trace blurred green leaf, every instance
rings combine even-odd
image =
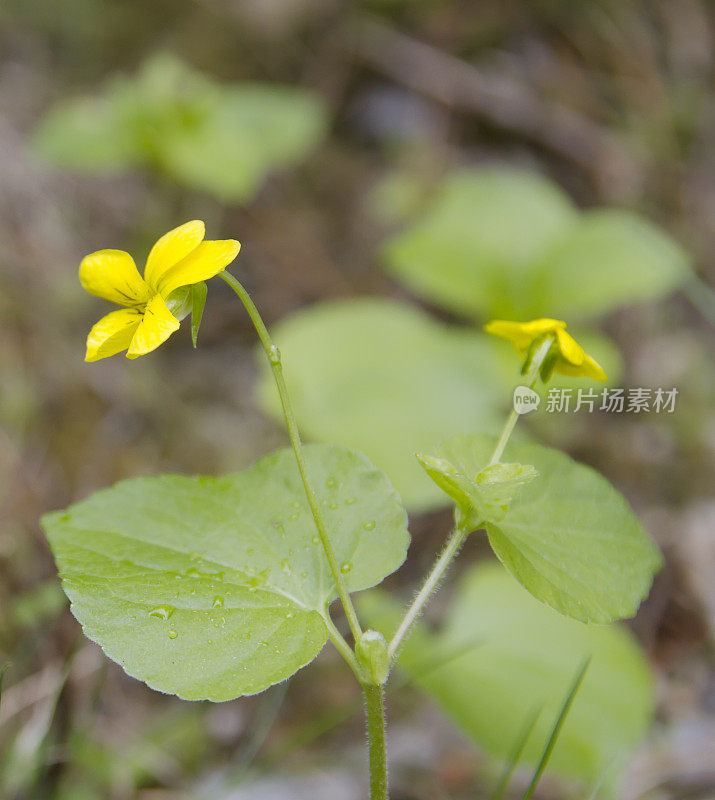
[[[257,692],[285,679],[312,660],[325,644],[327,633],[323,618],[326,606],[337,594],[307,503],[293,452],[285,449],[263,459],[244,472],[219,478],[146,477],[125,481],[67,509],[42,519],[74,612],[87,634],[129,673],[156,689],[188,699],[225,700]],[[306,448],[307,463],[348,588],[353,591],[375,585],[403,562],[409,541],[406,514],[388,480],[361,455],[334,445],[316,445]]]
[[[544,308],[553,309],[555,314],[566,317],[607,313],[620,305],[656,299],[677,288],[689,275],[689,258],[675,241],[646,220],[631,212],[614,209],[600,209],[584,213],[580,222],[545,255],[539,269],[543,276],[540,291]]]
[[[578,219],[577,211],[568,197],[551,182],[535,174],[513,170],[488,168],[457,171],[446,179],[425,214],[404,231],[386,242],[383,253],[388,269],[420,295],[451,310],[473,316],[516,318],[529,315],[527,310],[534,307],[535,265]]]
[[[33,146],[43,158],[61,167],[98,174],[113,173],[128,169],[143,159],[143,154],[136,138],[111,97],[82,97],[58,102],[45,116],[34,133]]]
[[[40,154],[57,165],[94,172],[112,171],[146,166],[165,173],[193,188],[205,191],[224,201],[250,201],[270,172],[299,162],[319,143],[327,126],[327,113],[320,99],[303,90],[269,84],[217,85],[170,54],[160,53],[148,59],[134,77],[121,76],[109,82],[102,97],[65,100],[49,111],[35,132],[34,143]]]
[[[688,256],[671,238],[635,213],[610,209],[579,213],[569,198],[552,182],[533,173],[509,169],[487,168],[460,170],[449,175],[425,212],[402,232],[389,239],[382,250],[386,268],[422,297],[450,310],[480,318],[495,317],[518,319],[543,316],[591,315],[606,312],[628,303],[657,299],[681,284],[688,275]]]
[[[380,468],[386,472],[410,509],[419,510],[444,506],[445,498],[419,467],[414,452],[426,450],[453,433],[477,430],[498,430],[503,420],[502,405],[508,402],[518,374],[518,364],[511,352],[507,359],[498,355],[491,340],[476,331],[443,325],[413,307],[377,298],[327,303],[302,311],[283,321],[274,331],[274,338],[282,352],[286,376],[299,422],[306,435],[321,441],[332,441],[361,450]],[[277,418],[282,418],[272,377],[262,358],[263,372],[258,394],[262,406]]]
[[[14,598],[11,607],[11,616],[16,626],[25,629],[31,629],[58,614],[65,607],[66,599],[55,579],[50,579],[42,582]]]
[[[322,137],[326,126],[326,114],[318,99],[293,89],[256,85],[226,90],[220,99],[197,125],[171,128],[159,154],[165,170],[189,186],[208,192],[220,199],[245,201],[256,193],[268,173],[297,162],[308,154]]]
[[[432,635],[420,623],[403,649],[398,666],[443,707],[456,724],[494,756],[507,759],[513,754],[514,742],[537,709],[542,709],[522,752],[525,763],[538,764],[574,673],[587,657],[593,658],[554,749],[548,770],[590,782],[600,778],[606,768],[613,767],[613,784],[604,791],[616,796],[618,774],[648,729],[654,709],[653,684],[647,663],[630,634],[619,626],[584,625],[559,614],[536,600],[498,566],[490,564],[470,568],[463,578],[443,629]],[[362,598],[361,609],[369,623],[388,635],[400,619],[400,608],[385,594],[375,590]],[[481,639],[481,646],[421,676],[421,666],[429,654],[459,649],[460,644]]]

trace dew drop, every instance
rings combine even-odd
[[[316,535],[312,537],[313,544],[317,545],[320,543],[320,539],[318,535]]]
[[[297,513],[292,513],[289,518],[291,521],[295,521],[299,518],[299,514]]]
[[[350,497],[345,500],[345,505],[352,505],[356,503],[358,498],[354,497]]]
[[[338,508],[338,503],[336,502],[330,502],[329,507],[329,508],[333,510]]]
[[[201,573],[195,568],[191,568],[185,572],[186,576],[196,578],[201,577]]]
[[[375,529],[376,525],[376,523],[373,519],[373,521],[369,521],[364,523],[363,528],[366,530],[371,530]]]
[[[224,605],[224,598],[220,596],[216,596],[213,601],[212,607],[215,608],[222,608]]]
[[[250,640],[251,638],[251,633],[246,632],[246,633],[241,634],[241,636],[240,638],[244,640]]]
[[[335,488],[337,485],[337,481],[334,477],[330,476],[326,481],[326,486],[329,488]]]
[[[177,633],[174,629],[170,629],[168,632],[168,637],[173,640],[177,638],[178,634]]]
[[[268,354],[271,364],[276,365],[281,364],[281,355],[280,351],[276,345],[271,345]]]
[[[281,565],[282,571],[286,574],[291,574],[292,572],[291,566],[289,561],[287,559],[281,561]]]
[[[274,650],[274,654],[276,655],[280,655],[281,654],[281,650],[277,648]]]
[[[347,562],[342,565],[340,569],[341,573],[345,574],[349,573],[352,569],[353,567],[352,563],[348,562]]]
[[[292,619],[294,616],[293,612],[287,612],[285,616],[285,619]]]
[[[148,612],[149,616],[157,618],[166,621],[170,618],[174,611],[173,607],[166,605],[162,605],[154,608]]]
[[[298,501],[293,501],[292,503],[292,507],[296,509],[300,509],[301,507],[301,503]]]

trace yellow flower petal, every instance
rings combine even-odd
[[[135,309],[122,309],[110,313],[101,319],[93,326],[88,335],[85,361],[91,362],[114,355],[129,347],[142,319],[142,313]]]
[[[551,358],[556,349],[557,355],[553,367],[554,371],[568,375],[589,377],[603,381],[607,380],[607,376],[599,364],[587,354],[579,344],[566,331],[566,322],[547,318],[541,318],[524,323],[500,320],[491,321],[484,326],[485,331],[509,340],[523,356],[535,341],[546,334],[552,334],[557,340],[550,350]]]
[[[563,329],[556,330],[557,344],[561,358],[575,366],[580,366],[586,357],[586,353],[576,341]]]
[[[135,332],[127,353],[128,358],[133,359],[152,351],[161,345],[174,332],[180,327],[180,323],[170,312],[163,298],[159,295],[155,295],[147,305],[142,319]]]
[[[601,381],[607,381],[607,375],[601,366],[592,358],[584,353],[584,360],[581,365],[576,366],[560,359],[556,362],[555,371],[561,374],[579,377],[589,377]]]
[[[158,292],[159,283],[163,275],[193,251],[205,237],[205,227],[203,222],[199,220],[194,220],[178,227],[163,235],[154,245],[148,257],[144,273],[144,279],[154,290]]]
[[[483,327],[486,332],[511,341],[520,352],[526,351],[534,340],[547,333],[554,333],[566,327],[565,322],[548,318],[542,318],[523,323],[500,320],[491,321]]]
[[[207,280],[220,272],[235,259],[240,249],[240,243],[232,239],[227,240],[203,241],[185,258],[163,274],[159,282],[159,291],[165,297],[178,288]]]
[[[124,306],[131,306],[145,303],[150,295],[150,289],[141,277],[131,256],[124,251],[107,249],[95,252],[85,257],[80,264],[79,277],[84,288],[91,294]]]

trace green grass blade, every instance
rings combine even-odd
[[[583,662],[578,671],[563,704],[541,758],[532,778],[531,782],[524,795],[522,800],[529,800],[532,796],[543,773],[547,766],[559,736],[561,729],[576,696],[579,690],[591,660],[590,657]]]
[[[535,725],[543,709],[540,707],[536,709],[526,718],[525,723],[519,731],[514,747],[497,786],[491,800],[502,800],[507,789],[513,773],[516,768]]]
[[[2,687],[3,681],[5,674],[10,666],[10,662],[6,662],[0,669],[0,702],[2,697]]]

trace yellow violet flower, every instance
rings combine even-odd
[[[177,312],[181,303],[169,296],[177,290],[206,280],[218,274],[236,258],[241,244],[235,240],[204,241],[205,225],[201,220],[194,220],[169,231],[155,243],[147,259],[142,278],[131,255],[121,250],[100,250],[82,259],[78,276],[84,288],[91,294],[124,307],[106,315],[89,331],[85,360],[91,362],[114,355],[126,349],[128,358],[134,359],[157,348],[179,328],[180,321],[171,311]]]
[[[525,357],[534,343],[548,335],[555,336],[555,342],[547,359],[554,357],[553,370],[564,375],[591,377],[604,382],[607,378],[603,369],[566,331],[566,322],[547,318],[540,318],[524,323],[510,321],[494,320],[485,325],[485,332],[507,339],[512,342],[520,354]]]

